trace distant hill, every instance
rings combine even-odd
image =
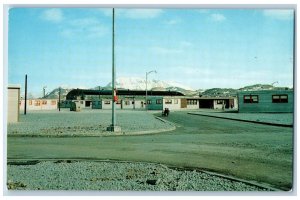
[[[59,97],[59,88],[55,88],[55,89],[51,91],[51,92],[46,95],[45,96],[46,99],[58,99]],[[61,88],[61,99],[65,99],[67,94],[69,94],[67,93],[73,89],[67,89]]]
[[[224,97],[231,96],[237,96],[237,94],[238,90],[230,88],[211,88],[213,89],[208,89],[201,93],[200,92],[200,96],[207,97],[217,97],[226,96]]]
[[[246,86],[242,88],[238,89],[226,88],[216,88],[208,89],[201,93],[199,94],[202,96],[213,97],[217,97],[226,96],[224,97],[231,96],[237,96],[237,93],[240,91],[249,91],[268,90],[284,90],[289,89],[291,88],[283,87],[274,87],[273,85],[265,84],[253,84],[255,85]]]

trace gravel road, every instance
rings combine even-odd
[[[89,190],[112,191],[266,191],[266,189],[243,183],[196,171],[183,171],[171,169],[161,164],[116,162],[75,161],[66,160],[68,161],[44,161],[37,163],[26,164],[22,163],[12,163],[8,165],[7,172],[8,179],[7,184],[9,190]]]

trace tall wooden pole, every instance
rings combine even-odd
[[[27,109],[27,73],[25,76],[25,98],[24,111],[24,115],[26,115]]]
[[[61,87],[59,87],[59,97],[58,106],[60,112],[60,108],[61,96]]]

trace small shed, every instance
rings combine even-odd
[[[293,90],[262,90],[258,91],[243,91],[238,93],[239,112],[250,112],[254,113],[258,112],[273,113],[289,113],[294,111],[294,94]]]
[[[73,101],[75,102],[71,102],[70,107],[70,111],[74,111],[78,112],[81,111],[81,105],[80,101]]]
[[[19,111],[20,93],[20,86],[18,85],[9,85],[8,88],[8,98],[7,121],[8,123],[12,123],[19,122]]]

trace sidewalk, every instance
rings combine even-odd
[[[199,111],[195,111],[189,112],[187,113],[193,115],[198,115],[210,117],[226,119],[239,121],[269,125],[276,126],[289,127],[293,127],[293,113],[239,113],[215,111],[203,110]]]

